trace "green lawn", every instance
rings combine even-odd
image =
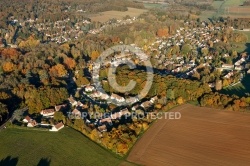
[[[238,31],[241,33],[245,34],[247,38],[248,39],[246,43],[232,43],[236,46],[238,46],[234,49],[238,52],[241,53],[242,52],[246,52],[244,51],[248,52],[249,55],[250,53],[250,32],[248,31]]]
[[[208,18],[212,18],[214,16],[216,17],[223,16],[228,9],[228,7],[238,7],[243,4],[243,2],[246,0],[226,0],[222,1],[213,1],[211,5],[214,7],[215,11],[203,11],[201,15],[200,16],[201,19],[203,20],[207,20]]]
[[[38,165],[38,163],[43,166],[50,165],[52,166],[55,165],[65,166],[70,165],[74,166],[77,165],[91,166],[106,165],[118,165],[121,163],[127,163],[122,159],[108,151],[91,141],[80,133],[72,129],[66,127],[60,131],[55,133],[43,131],[35,131],[16,129],[6,129],[0,133],[0,166],[5,165],[16,165],[16,164],[22,166]]]
[[[215,9],[219,9],[221,5],[222,5],[224,1],[213,1],[212,5],[214,8]]]
[[[244,0],[225,0],[225,3],[223,4],[223,8],[228,7],[236,6],[236,7],[241,5],[246,1]]]
[[[149,9],[152,8],[160,8],[164,5],[161,4],[155,3],[144,3],[144,7]]]
[[[245,77],[244,78],[241,83],[240,83],[235,86],[226,88],[221,91],[221,93],[226,94],[232,95],[234,94],[240,97],[245,96],[246,96],[246,93],[250,93],[250,76],[249,74]]]
[[[248,31],[243,32],[247,37],[248,38],[248,43],[250,43],[250,32]],[[242,32],[242,31],[241,31]]]

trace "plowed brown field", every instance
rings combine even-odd
[[[191,166],[219,165],[223,166],[250,165],[250,113],[230,112],[207,108],[198,107],[187,104],[171,110],[171,112],[180,112],[182,116],[180,120],[167,120],[163,119],[156,121],[135,145],[129,155],[127,160],[138,164],[154,166],[162,165]]]

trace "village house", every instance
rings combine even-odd
[[[118,119],[122,116],[121,112],[117,112],[111,115],[111,119],[114,120]]]
[[[121,111],[122,116],[125,115],[130,115],[131,114],[127,108],[126,108],[122,110]]]
[[[101,97],[102,93],[100,91],[96,91],[90,95],[92,96],[90,97],[97,98]]]
[[[68,106],[65,104],[64,104],[62,105],[55,106],[55,111],[61,111]]]
[[[77,103],[77,104],[78,107],[82,107],[83,105],[84,104],[79,101]]]
[[[91,92],[96,89],[92,86],[89,85],[85,87],[85,92]]]
[[[227,69],[233,69],[234,67],[234,65],[228,64],[224,64],[223,63],[222,68]]]
[[[226,76],[225,74],[224,78],[228,79],[234,75],[233,71],[231,72],[229,72]]]
[[[112,100],[116,100],[118,102],[125,102],[125,99],[122,97],[116,94],[112,93],[111,98]]]
[[[70,98],[68,98],[69,101],[72,106],[76,106],[77,105],[77,101],[74,99],[72,95],[71,94]]]
[[[152,103],[150,101],[146,101],[142,103],[141,106],[141,107],[146,108],[148,108],[152,106]]]
[[[242,58],[236,62],[235,63],[235,64],[233,65],[238,66],[245,62],[245,58]]]
[[[29,123],[32,119],[28,116],[26,116],[23,120],[24,123]]]
[[[111,124],[112,122],[111,118],[109,117],[107,118],[102,119],[101,118],[100,123],[105,124],[103,123],[107,123]]]
[[[250,68],[247,72],[247,74],[250,74]]]
[[[80,118],[81,117],[81,113],[78,109],[74,109],[72,112],[72,115],[76,118]]]
[[[240,65],[236,66],[235,65],[235,70],[240,70],[238,71],[244,70],[244,66]]]
[[[131,98],[127,98],[126,101],[127,104],[134,103],[139,101],[139,98],[137,97],[129,97]]]
[[[158,100],[158,97],[156,96],[150,99],[151,104],[152,103],[155,103],[156,100]]]
[[[37,126],[37,124],[36,120],[31,119],[28,123],[27,126],[28,127],[33,127]]]
[[[53,128],[48,131],[58,131],[62,129],[63,127],[64,129],[64,124],[61,122],[57,124],[52,127]]]
[[[106,125],[101,125],[103,126],[99,126],[98,129],[100,132],[104,132],[108,130],[107,129]]]
[[[55,112],[55,110],[53,109],[45,109],[47,110],[42,110],[40,113],[41,115],[46,116],[53,116]]]
[[[215,82],[211,83],[208,84],[210,88],[214,88],[215,86]]]
[[[197,73],[197,69],[196,68],[191,71],[186,73],[188,76],[192,76],[196,71]]]
[[[109,95],[105,94],[102,93],[100,97],[100,99],[104,100],[108,100],[109,99]]]
[[[136,105],[131,108],[134,112],[139,106],[138,103],[137,105]]]
[[[123,116],[126,115],[130,115],[131,114],[127,108],[126,108],[122,110],[120,110],[120,111],[115,113],[111,115],[111,119],[114,120],[119,119]]]

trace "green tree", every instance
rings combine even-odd
[[[54,116],[54,120],[58,122],[61,121],[63,121],[64,124],[66,122],[66,118],[62,112],[58,111],[59,112],[55,112]]]

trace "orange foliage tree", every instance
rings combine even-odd
[[[63,77],[67,74],[67,70],[65,68],[62,64],[58,64],[56,65],[51,68],[50,69],[50,75],[53,77]]]
[[[68,69],[74,69],[76,65],[76,63],[74,59],[70,58],[69,59],[68,57],[64,59],[64,63]]]
[[[159,30],[158,28],[157,35],[159,37],[167,37],[169,34],[169,30],[166,28],[160,28]]]
[[[21,49],[28,51],[32,49],[33,48],[34,48],[39,45],[40,41],[35,39],[36,38],[32,35],[25,41],[20,42],[19,47]]]
[[[13,71],[15,66],[12,62],[6,62],[2,64],[4,65],[2,67],[3,71],[8,73]]]
[[[14,59],[18,58],[19,53],[16,49],[12,48],[7,48],[9,49],[4,49],[1,53],[2,57],[7,58]]]
[[[97,51],[92,51],[91,55],[91,59],[94,61],[95,60],[99,57],[100,53]]]

